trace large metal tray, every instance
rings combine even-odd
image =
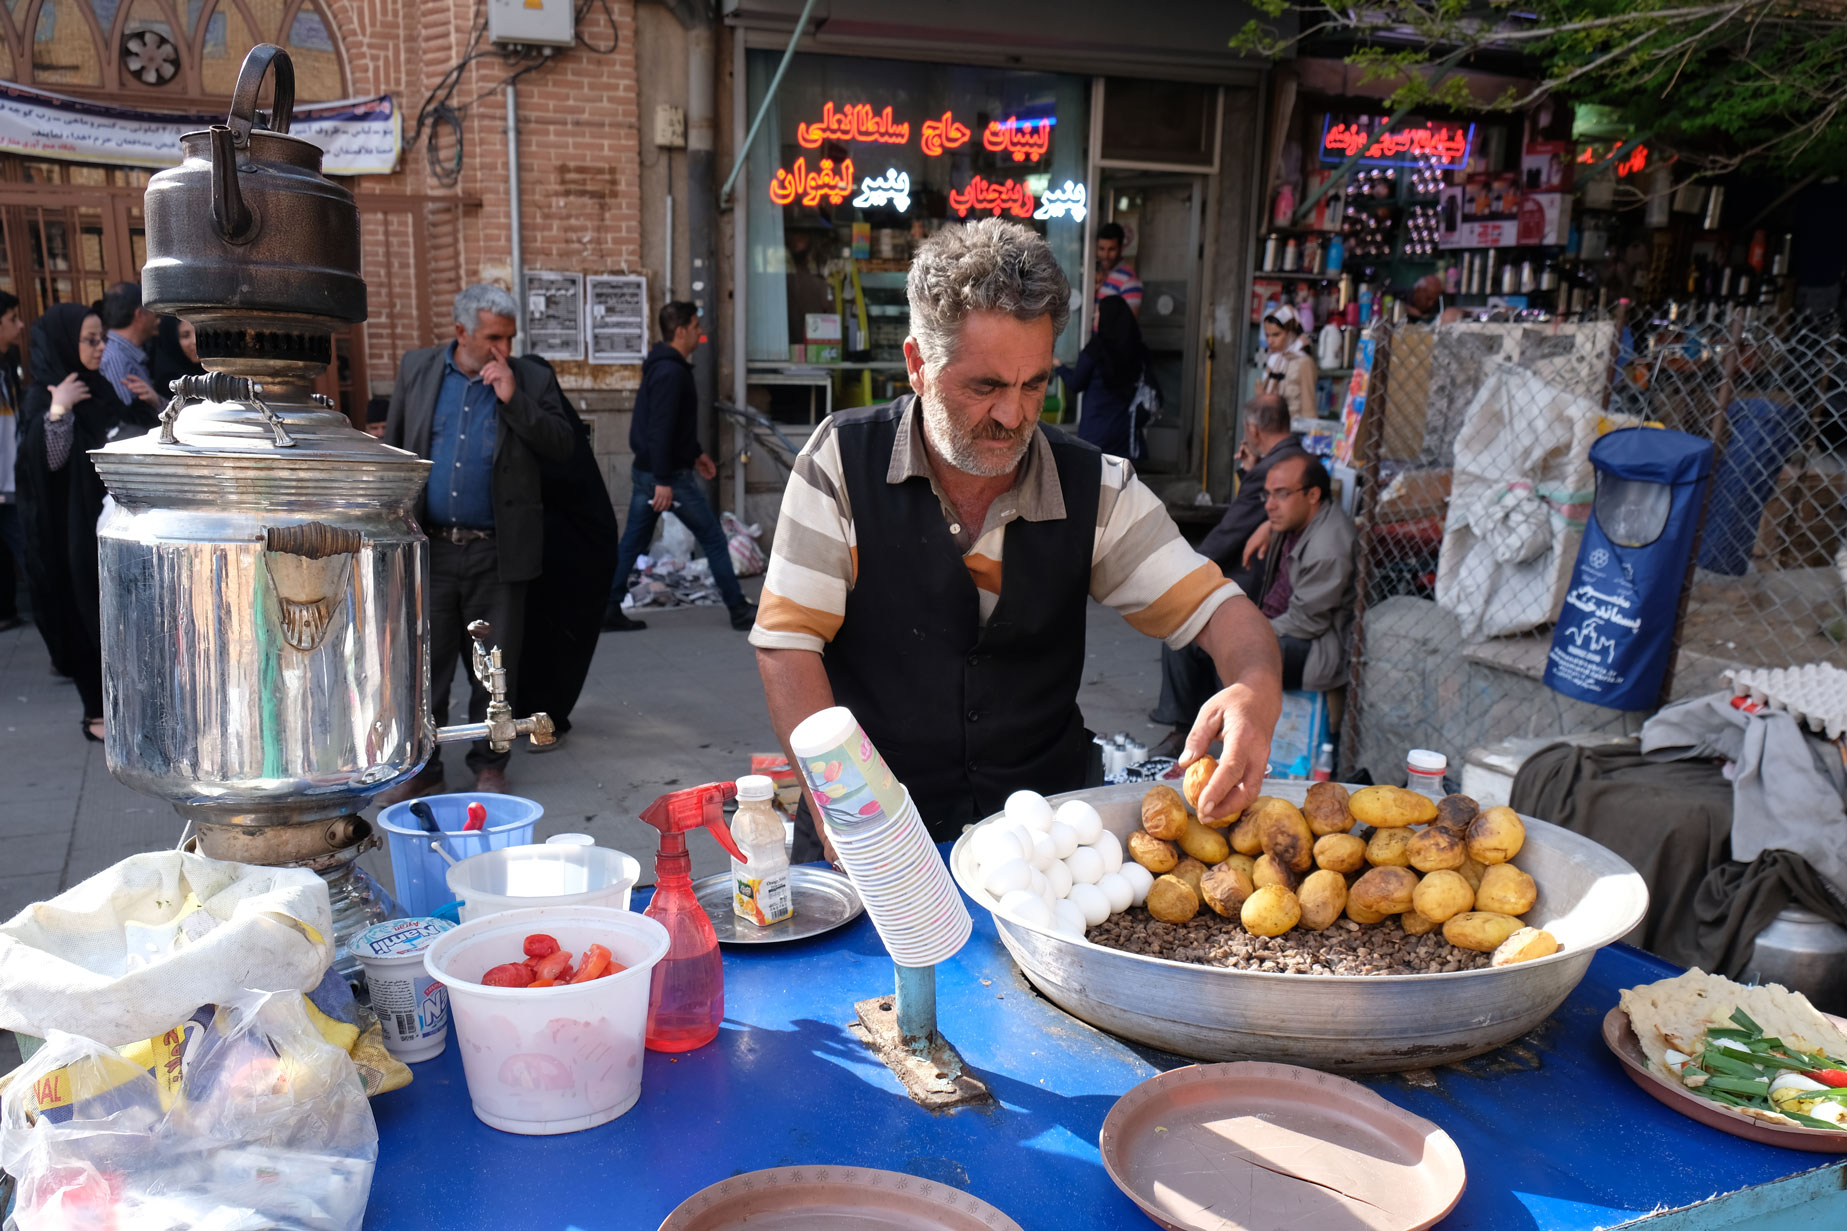
[[[1547,1018],[1582,979],[1596,950],[1621,938],[1643,919],[1648,899],[1644,880],[1626,861],[1580,834],[1525,816],[1528,840],[1516,862],[1536,879],[1540,896],[1526,920],[1552,930],[1563,948],[1555,955],[1506,967],[1425,975],[1359,976],[1275,974],[1203,966],[1109,949],[995,914],[996,932],[1024,974],[1047,998],[1085,1022],[1128,1039],[1201,1060],[1269,1060],[1336,1072],[1391,1072],[1462,1060],[1515,1039]],[[1053,803],[1082,798],[1097,808],[1106,827],[1123,838],[1140,825],[1140,800],[1152,783],[1133,783],[1054,796]],[[991,912],[997,903],[977,884],[969,830],[951,852],[951,871],[965,893]],[[1264,792],[1300,804],[1310,783],[1266,779]]]
[[[765,927],[736,917],[733,908],[733,879],[729,873],[716,874],[693,882],[694,893],[711,920],[720,943],[773,944],[799,940],[829,932],[857,918],[863,911],[863,904],[849,878],[838,871],[804,865],[793,865],[789,871],[795,912],[790,918]]]

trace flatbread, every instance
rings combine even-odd
[[[1729,1019],[1739,1007],[1760,1026],[1766,1036],[1779,1038],[1803,1050],[1847,1059],[1847,1038],[1802,995],[1775,984],[1748,986],[1694,968],[1674,978],[1621,991],[1619,1000],[1653,1069],[1677,1083],[1680,1077],[1666,1064],[1665,1053],[1670,1048],[1688,1055],[1698,1055],[1701,1038],[1709,1028],[1736,1025]],[[1732,1109],[1772,1123],[1793,1125],[1797,1122],[1776,1112],[1746,1107]]]

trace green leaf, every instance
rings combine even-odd
[[[1741,1008],[1736,1008],[1731,1016],[1730,1020],[1736,1022],[1739,1026],[1755,1035],[1761,1036],[1763,1032],[1761,1027]]]

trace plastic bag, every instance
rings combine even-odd
[[[649,552],[652,568],[658,570],[666,566],[682,566],[691,560],[697,548],[697,540],[681,519],[670,510],[659,513],[655,532]]]
[[[762,528],[757,524],[745,525],[731,512],[723,512],[721,516],[721,526],[726,536],[734,574],[739,577],[753,576],[765,571],[767,562],[759,542]]]
[[[251,993],[228,1007],[205,1009],[167,1035],[168,1055],[144,1069],[97,1041],[58,1031],[9,1080],[0,1102],[0,1161],[19,1183],[10,1227],[23,1231],[179,1231],[184,1228],[224,1231],[274,1227],[302,1231],[357,1231],[362,1221],[377,1157],[378,1133],[357,1072],[345,1051],[321,1038],[297,993]]]

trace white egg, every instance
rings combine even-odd
[[[1113,832],[1105,829],[1092,845],[1102,857],[1105,873],[1113,873],[1121,870],[1124,860],[1123,845]]]
[[[1067,897],[1074,883],[1070,870],[1063,861],[1055,861],[1046,869],[1045,874],[1055,899],[1061,900]]]
[[[1043,871],[1060,858],[1056,853],[1056,846],[1048,833],[1032,832],[1030,836],[1033,849],[1029,860],[1036,869]]]
[[[1153,874],[1139,863],[1129,862],[1123,864],[1118,874],[1129,883],[1133,893],[1132,904],[1136,906],[1142,905],[1153,883]]]
[[[984,887],[989,894],[997,899],[1014,890],[1024,890],[1029,887],[1032,869],[1024,859],[1018,857],[984,870]]]
[[[1092,805],[1080,800],[1071,800],[1060,806],[1055,815],[1055,822],[1068,825],[1076,832],[1079,844],[1086,845],[1096,842],[1103,829],[1100,816]]]
[[[1070,826],[1054,821],[1048,833],[1055,847],[1056,858],[1068,859],[1079,845],[1076,833]]]
[[[1003,821],[986,827],[978,831],[975,850],[979,863],[985,868],[994,868],[1011,860],[1021,858],[1030,853],[1029,849],[1023,849],[1014,829]]]
[[[1049,829],[1053,818],[1053,811],[1047,800],[1035,791],[1016,791],[1008,797],[1005,806],[1005,814],[1008,820],[1023,825],[1031,831],[1044,832]]]
[[[1094,884],[1076,884],[1067,900],[1083,912],[1087,925],[1094,926],[1102,923],[1109,918],[1111,911],[1108,897]]]
[[[1103,874],[1103,865],[1101,856],[1091,847],[1079,847],[1064,862],[1070,872],[1074,884],[1095,884]]]
[[[1084,938],[1087,922],[1083,912],[1077,905],[1068,900],[1061,900],[1053,906],[1053,926],[1058,932],[1078,938]]]
[[[1010,891],[1001,898],[997,908],[999,913],[1017,921],[1036,927],[1050,927],[1052,923],[1052,908],[1038,895],[1027,889]]]
[[[1028,887],[1030,891],[1050,902],[1054,900],[1051,894],[1049,881],[1045,873],[1036,868],[1031,871]]]
[[[1097,886],[1105,895],[1108,900],[1112,914],[1126,911],[1133,904],[1134,890],[1130,882],[1119,873],[1106,873],[1097,881]]]

